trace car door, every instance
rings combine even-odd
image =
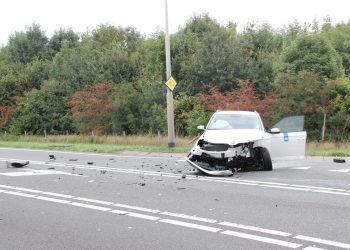
[[[304,131],[304,116],[290,116],[285,118],[284,118],[273,126],[272,128],[278,128],[280,132],[278,133],[270,133],[271,147],[270,153],[273,160],[282,159],[289,159],[302,158],[305,156],[306,138],[306,131]]]

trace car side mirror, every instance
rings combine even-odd
[[[204,125],[201,125],[197,126],[197,129],[200,130],[204,130],[205,128],[205,126]]]
[[[268,132],[272,134],[279,134],[280,133],[280,129],[278,128],[271,128],[271,130],[270,128]]]

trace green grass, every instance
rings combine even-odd
[[[167,145],[167,137],[141,136],[76,136],[72,135],[68,136],[50,136],[46,137],[38,136],[8,136],[0,136],[0,147],[26,148],[35,149],[63,150],[68,151],[92,152],[101,153],[116,153],[124,151],[135,151],[153,153],[151,152],[168,153],[188,153],[194,142],[189,138],[176,138],[176,147],[170,149]],[[345,157],[350,157],[350,143],[336,143],[324,142],[322,143],[312,142],[307,144],[306,155],[311,156],[322,156]]]
[[[171,148],[168,147],[166,142],[149,140],[145,139],[144,143],[140,142],[135,141],[135,145],[129,140],[125,140],[121,143],[104,143],[101,138],[98,140],[92,140],[88,138],[84,139],[64,140],[57,138],[47,138],[44,140],[40,137],[35,137],[31,136],[30,138],[13,137],[11,138],[7,137],[5,141],[3,137],[0,137],[0,147],[24,148],[37,149],[62,150],[67,151],[93,152],[100,153],[115,153],[125,151],[155,152],[170,153],[185,153],[189,151],[191,147],[190,145],[185,146],[181,145]],[[85,142],[78,142],[80,141],[87,141]],[[150,143],[145,143],[147,141]]]

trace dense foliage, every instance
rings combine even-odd
[[[324,117],[326,117],[326,139],[335,141],[350,140],[350,22],[334,24],[327,18],[321,26],[317,23],[300,25],[297,21],[277,30],[266,24],[249,23],[240,32],[233,22],[224,27],[207,15],[193,17],[171,37],[172,75],[179,82],[174,92],[175,127],[177,135],[195,135],[197,125],[206,123],[211,113],[219,109],[257,110],[263,116],[266,127],[286,115],[304,114],[306,118],[306,129],[311,140],[320,140]],[[147,38],[132,28],[123,28],[105,24],[90,32],[79,34],[70,29],[59,29],[49,38],[38,24],[33,24],[22,31],[17,31],[9,37],[7,44],[0,48],[0,132],[38,134],[63,134],[67,133],[94,134],[149,134],[166,133],[165,69],[164,33],[158,32]]]

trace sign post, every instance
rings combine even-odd
[[[165,0],[165,36],[166,68],[166,75],[168,80],[166,84],[168,86],[167,91],[166,99],[167,101],[167,114],[168,136],[168,147],[175,147],[175,141],[174,120],[173,94],[172,91],[176,84],[175,80],[171,77],[171,68],[170,47],[170,40],[168,32],[168,15],[167,0]],[[169,87],[173,86],[172,89]],[[170,80],[172,79],[173,81]]]

